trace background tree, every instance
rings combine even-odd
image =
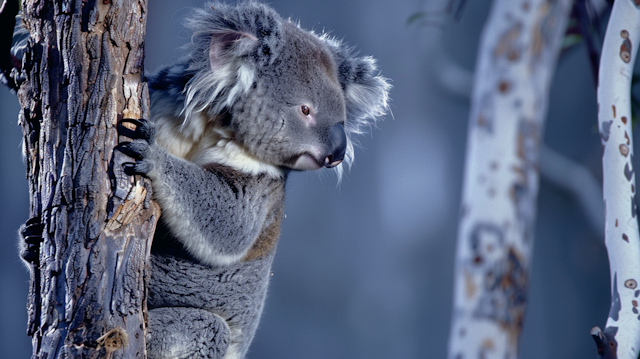
[[[450,356],[460,353],[475,356],[516,357],[526,298],[529,262],[528,251],[531,247],[531,223],[522,237],[513,236],[512,217],[535,213],[536,194],[527,189],[530,183],[537,183],[537,167],[553,181],[567,188],[580,198],[590,217],[602,212],[582,189],[593,187],[588,173],[548,148],[540,152],[539,131],[515,132],[494,130],[494,126],[509,127],[510,120],[529,117],[508,113],[509,104],[494,99],[496,93],[504,93],[504,88],[486,90],[494,81],[491,72],[503,77],[513,71],[502,62],[485,60],[497,55],[505,39],[515,42],[518,36],[513,32],[496,32],[495,28],[519,18],[513,10],[528,10],[530,2],[522,3],[523,7],[509,9],[497,1],[483,35],[473,96],[462,214],[458,247],[455,305],[450,345]],[[596,341],[599,355],[604,358],[637,358],[640,325],[637,300],[640,292],[636,289],[640,266],[631,120],[631,82],[639,33],[638,2],[620,0],[615,2],[609,21],[601,58],[597,38],[598,26],[593,20],[602,12],[602,5],[584,1],[576,1],[573,8],[572,27],[578,27],[582,36],[576,36],[570,26],[564,39],[565,46],[570,45],[573,37],[586,40],[594,77],[598,79],[599,128],[604,152],[603,158],[606,240],[611,271],[611,308],[604,332],[596,327],[590,332]],[[503,173],[496,175],[502,163],[490,158],[498,151],[507,162],[513,149],[517,149],[518,157],[530,152],[524,165],[507,165],[526,180],[510,188],[509,176]],[[529,77],[528,83],[549,83],[555,67],[554,63],[546,63],[542,75]],[[497,194],[504,193],[508,187],[515,206],[505,206]],[[541,111],[538,118],[545,119],[546,101],[537,99],[535,109]],[[527,101],[518,101],[517,111],[527,113],[527,106],[519,107]],[[521,48],[530,48],[534,54],[539,46],[534,42]],[[534,172],[527,175],[527,162],[533,162]],[[558,24],[557,20],[544,19],[543,24]],[[486,121],[491,125],[484,133],[480,130]],[[494,113],[500,114],[504,122],[494,120]],[[543,3],[543,9],[559,2]],[[524,38],[536,39],[535,33]],[[541,152],[544,158],[538,165]],[[539,92],[529,91],[532,96]],[[546,35],[547,40],[555,37]]]
[[[517,358],[519,341],[525,316],[534,236],[533,232],[539,182],[538,173],[541,143],[547,112],[549,89],[567,26],[572,1],[530,1],[496,0],[484,29],[480,45],[471,103],[467,149],[455,269],[456,273],[453,314],[449,347],[449,358]]]
[[[611,285],[611,305],[604,332],[597,327],[591,330],[601,358],[614,358],[637,359],[640,353],[640,315],[638,301],[640,301],[640,238],[638,230],[635,167],[632,160],[634,155],[632,123],[631,88],[637,49],[640,39],[640,1],[628,0],[616,0],[613,5],[602,47],[598,77],[598,114],[599,130],[603,148],[603,191],[605,206],[605,241],[609,258]]]

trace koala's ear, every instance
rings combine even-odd
[[[246,32],[222,27],[202,30],[204,25],[194,20],[192,27],[194,31],[190,52],[191,57],[188,70],[194,75],[187,83],[185,87],[185,97],[183,113],[186,124],[194,113],[208,109],[211,118],[220,113],[233,104],[240,95],[247,92],[254,80],[255,72],[250,62],[244,60],[250,52],[255,50],[258,41],[256,37]]]
[[[220,71],[224,66],[238,58],[243,53],[245,53],[257,44],[258,39],[252,35],[247,33],[230,30],[223,30],[212,33],[209,50],[209,62],[213,71]]]
[[[388,106],[388,93],[391,87],[386,78],[380,76],[374,59],[370,57],[359,57],[352,54],[352,50],[342,45],[334,47],[338,66],[338,76],[344,92],[346,105],[347,129],[353,133],[362,133],[361,127],[370,123],[386,113]]]

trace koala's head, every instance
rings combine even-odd
[[[297,170],[307,170],[337,166],[340,173],[343,162],[350,165],[353,159],[352,133],[362,133],[362,127],[384,114],[387,107],[389,85],[386,80],[378,75],[373,58],[355,56],[352,50],[334,39],[303,30],[295,23],[281,18],[274,10],[262,4],[248,2],[235,6],[212,3],[191,19],[188,25],[193,31],[190,67],[193,77],[186,86],[185,121],[187,126],[192,113],[203,111],[231,132],[235,141],[261,162]]]

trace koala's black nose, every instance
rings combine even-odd
[[[329,168],[335,167],[340,164],[343,160],[346,152],[347,140],[343,124],[337,124],[329,128],[328,133],[329,142],[330,146],[330,154],[325,158],[324,163],[324,167]]]

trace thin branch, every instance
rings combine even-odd
[[[594,231],[600,234],[604,233],[604,208],[602,200],[602,186],[590,170],[578,163],[563,155],[543,144],[541,147],[540,170],[541,176],[549,182],[570,193],[577,201],[582,209]]]

